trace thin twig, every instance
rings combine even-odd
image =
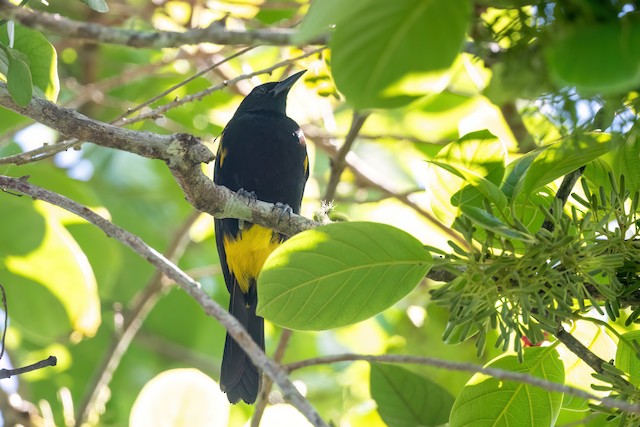
[[[561,325],[553,335],[570,350],[574,354],[580,359],[582,360],[597,373],[603,373],[604,371],[602,365],[607,362],[596,355],[570,333],[565,330]]]
[[[313,49],[295,57],[284,60],[269,67],[253,72],[244,74],[196,93],[174,101],[139,115],[127,120],[122,124],[130,124],[152,118],[157,118],[172,109],[188,103],[200,100],[212,93],[234,85],[240,81],[248,79],[265,74],[270,74],[277,69],[288,66],[295,62],[321,52],[327,48],[322,47]]]
[[[250,46],[220,60],[180,82],[133,108],[128,110],[110,123],[115,124],[126,123],[126,120],[122,120],[125,118],[158,100],[190,82],[216,68],[232,59],[236,58],[255,48]]]
[[[520,372],[509,371],[490,367],[484,367],[473,363],[457,362],[429,357],[424,357],[405,355],[371,355],[349,354],[338,354],[340,355],[325,356],[292,363],[283,366],[290,372],[295,370],[312,366],[349,361],[359,361],[416,364],[436,367],[452,371],[464,371],[485,374],[500,380],[512,381],[538,387],[547,391],[562,393],[589,400],[598,401],[602,406],[610,408],[617,408],[630,413],[640,414],[640,405],[607,397],[601,397],[590,393],[583,390],[562,384],[552,382]]]
[[[500,109],[505,120],[516,140],[520,153],[526,153],[535,149],[537,146],[533,137],[526,127],[522,118],[514,102],[510,101],[500,105]]]
[[[331,201],[334,197],[343,172],[347,165],[346,158],[352,147],[361,128],[369,115],[369,113],[361,113],[357,111],[354,111],[350,128],[343,144],[338,150],[331,160],[331,172],[323,200],[327,201]]]
[[[0,369],[0,379],[4,379],[9,378],[13,376],[29,372],[48,367],[56,366],[57,362],[57,358],[54,356],[49,356],[48,358],[27,366],[22,367],[13,369]]]
[[[210,298],[208,294],[201,289],[200,284],[188,276],[173,263],[148,245],[139,237],[117,226],[86,207],[61,195],[31,184],[24,179],[0,176],[0,188],[10,189],[57,206],[77,215],[100,228],[106,235],[123,243],[149,262],[165,275],[174,281],[202,307],[206,314],[218,320],[249,356],[252,362],[257,366],[279,386],[283,393],[283,397],[292,405],[298,409],[314,426],[329,427],[307,400],[299,393],[288,377],[287,373],[281,366],[269,359],[251,337],[239,321],[224,308]]]

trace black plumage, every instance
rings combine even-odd
[[[214,168],[214,182],[235,191],[241,190],[260,200],[288,205],[294,213],[299,213],[305,184],[308,177],[308,160],[304,137],[299,125],[286,115],[286,101],[289,90],[304,72],[304,70],[280,82],[267,83],[256,87],[242,102],[222,133]],[[227,288],[230,294],[229,311],[242,323],[259,346],[264,350],[264,320],[256,314],[257,297],[256,279],[267,256],[284,240],[285,236],[257,225],[235,219],[215,219],[216,243]],[[261,374],[238,344],[227,334],[223,356],[220,383],[230,402],[235,403],[241,399],[248,403],[255,402],[261,383]]]

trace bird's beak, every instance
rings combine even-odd
[[[303,70],[299,72],[290,76],[284,80],[280,81],[272,90],[274,97],[281,93],[287,93],[295,83],[307,70]]]

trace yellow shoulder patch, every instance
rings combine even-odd
[[[218,159],[218,162],[219,166],[222,166],[225,159],[228,153],[228,150],[220,145],[217,155]]]
[[[240,231],[237,238],[229,236],[224,236],[223,241],[229,272],[234,275],[242,292],[247,293],[252,279],[256,279],[263,266],[266,259],[280,243],[279,236],[271,230],[257,225],[252,225],[251,227]]]

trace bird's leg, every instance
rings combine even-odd
[[[247,199],[246,204],[250,205],[256,201],[257,199],[256,193],[252,191],[248,191],[242,188],[241,188],[236,192],[239,196]],[[238,225],[240,230],[243,230],[245,225],[244,220],[240,219],[238,221]]]
[[[277,210],[281,212],[280,213],[278,223],[280,223],[284,218],[286,215],[289,219],[290,218],[293,211],[291,207],[287,204],[282,203],[280,202],[276,202],[272,210],[273,211]]]
[[[238,189],[237,194],[242,197],[247,199],[247,203],[248,205],[256,201],[257,199],[256,193],[252,191],[248,191],[242,188]]]

